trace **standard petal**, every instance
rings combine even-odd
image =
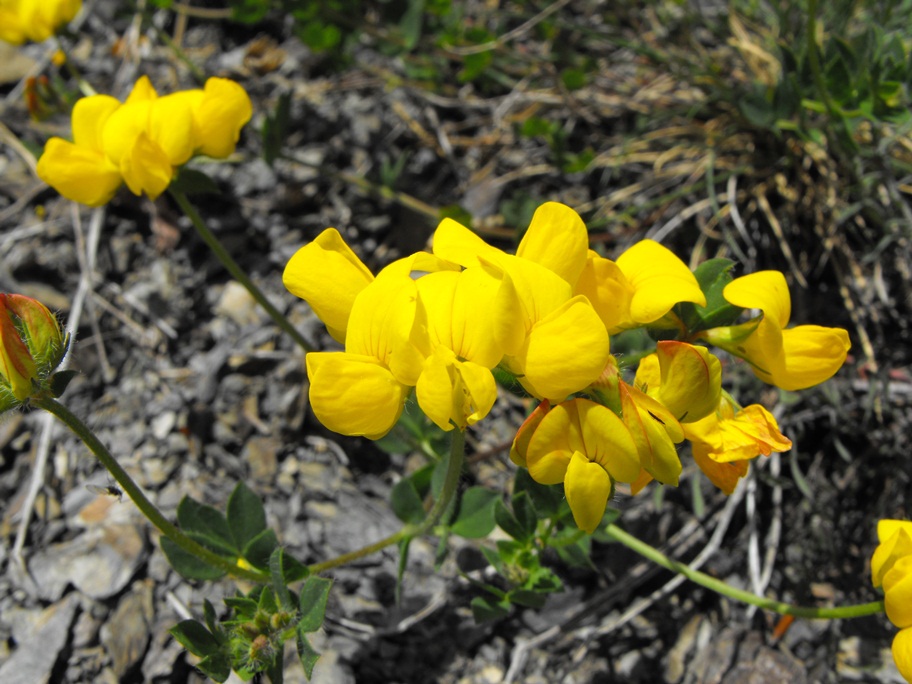
[[[351,436],[362,436],[378,440],[392,429],[401,414],[409,389],[398,382],[389,371],[372,358],[340,352],[313,352],[306,355],[306,364],[310,385],[309,398],[314,414],[322,424],[332,431]]]
[[[68,199],[91,206],[101,206],[110,200],[122,183],[123,179],[118,169],[111,164],[102,153],[78,146],[59,138],[51,138],[47,143],[44,151],[37,165],[37,174],[41,179]]]
[[[681,422],[690,422],[701,419],[715,410],[719,402],[721,391],[721,362],[704,347],[673,341],[659,341],[656,352],[661,372],[661,385],[656,396],[675,416]]]
[[[584,223],[576,211],[563,204],[555,202],[548,202],[541,205],[536,209],[529,227],[517,249],[515,256],[533,261],[547,268],[565,280],[571,287],[576,284],[586,263],[588,250],[588,232]]]
[[[790,296],[787,284],[784,276],[781,272],[768,270],[757,272],[734,279],[723,289],[723,296],[730,304],[747,309],[758,309],[763,311],[766,316],[780,328],[784,328],[789,322],[791,309]]]
[[[654,322],[666,314],[676,304],[682,302],[691,302],[706,306],[705,297],[692,273],[682,261],[668,249],[653,240],[642,240],[627,250],[618,258],[616,263],[635,291],[630,303],[630,313],[632,320],[639,324]]]
[[[226,158],[234,152],[242,127],[251,119],[253,111],[251,101],[245,90],[237,83],[228,79],[212,77],[207,80],[203,91],[203,95],[194,111],[194,117],[196,124],[196,132],[199,137],[196,141],[196,152],[218,159]]]
[[[587,297],[610,334],[614,334],[628,328],[636,325],[630,317],[630,303],[634,293],[633,287],[616,263],[602,257],[590,249],[586,263],[574,289],[574,294],[581,294]]]
[[[590,461],[579,452],[574,452],[568,465],[564,482],[566,498],[577,526],[589,534],[593,533],[604,515],[613,485],[607,472],[599,465]]]
[[[131,150],[121,159],[120,166],[121,173],[129,189],[138,196],[145,192],[153,201],[166,190],[174,175],[174,169],[166,153],[143,131],[137,137]]]
[[[500,257],[505,256],[504,252],[489,245],[481,238],[466,227],[451,218],[444,218],[438,226],[432,239],[434,255],[466,267],[479,265],[479,257],[483,257],[490,261],[497,261]]]
[[[877,531],[879,542],[882,543],[886,541],[902,529],[912,538],[912,521],[891,519],[883,519],[878,522]],[[909,554],[912,555],[912,550]]]
[[[524,386],[537,396],[560,402],[570,394],[582,390],[597,379],[605,368],[610,351],[608,334],[586,297],[578,296],[571,299],[533,327],[522,350],[516,355],[523,374],[521,380]]]
[[[103,149],[102,140],[102,134],[108,119],[122,104],[116,99],[107,95],[96,95],[82,98],[74,105],[72,115],[72,130],[74,144],[98,152]]]
[[[283,283],[292,294],[307,301],[315,313],[323,322],[334,339],[344,344],[349,317],[355,298],[374,278],[367,268],[349,247],[335,228],[327,228],[312,242],[299,249],[288,262],[282,275]]]
[[[152,101],[158,98],[157,93],[148,76],[143,75],[135,82],[133,87],[124,104],[127,105],[138,103],[144,103]]]
[[[16,399],[23,401],[32,394],[32,379],[37,376],[36,366],[28,348],[21,338],[17,329],[6,307],[4,295],[0,302],[0,348],[0,375],[5,380]]]
[[[890,525],[888,527],[893,529],[893,533],[887,537],[881,536],[881,542],[875,550],[871,559],[871,566],[872,582],[874,587],[880,587],[883,583],[884,576],[890,571],[898,560],[907,556],[912,556],[912,535],[906,526],[901,527]],[[878,525],[878,532],[880,537],[881,528],[888,529],[883,523],[903,523],[907,521],[889,521],[881,520]]]
[[[140,98],[131,104],[126,103],[111,112],[103,128],[101,139],[103,151],[112,163],[120,167],[124,161],[133,151],[138,137],[147,130],[151,101]],[[137,82],[133,92],[142,91]]]
[[[164,152],[172,166],[179,166],[188,161],[194,152],[194,122],[190,102],[185,93],[177,93],[156,99],[150,106],[147,131],[149,136]]]

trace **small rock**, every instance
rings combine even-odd
[[[128,594],[123,597],[111,617],[102,627],[100,633],[101,640],[112,660],[112,667],[119,680],[137,662],[141,659],[147,648],[150,637],[150,628],[153,623],[154,616],[152,588],[152,580],[144,580],[135,582]]]
[[[0,681],[4,684],[44,684],[48,682],[59,654],[66,644],[70,629],[79,604],[79,597],[74,593],[70,593],[66,598],[43,611],[35,626],[35,631],[19,645],[10,658],[0,666]]]

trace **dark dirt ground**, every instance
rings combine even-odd
[[[437,86],[408,78],[402,58],[386,56],[376,37],[361,36],[350,65],[336,69],[304,47],[280,18],[255,26],[191,19],[180,38],[187,55],[209,75],[229,75],[248,89],[256,112],[232,161],[206,167],[221,191],[195,200],[210,226],[273,301],[317,347],[331,344],[318,320],[280,285],[287,257],[329,225],[338,228],[372,269],[424,246],[436,223],[415,203],[363,188],[351,176],[386,184],[433,207],[461,204],[486,238],[509,248],[537,202],[560,200],[578,209],[608,255],[644,236],[658,236],[687,260],[696,243],[704,257],[743,251],[746,271],[778,267],[791,278],[794,321],[847,327],[854,343],[850,362],[826,387],[785,397],[736,371],[743,403],[762,400],[774,408],[795,449],[755,464],[748,486],[727,500],[689,467],[679,489],[618,499],[624,526],[651,543],[732,583],[800,604],[826,605],[876,600],[868,569],[877,518],[908,516],[909,458],[908,245],[905,236],[868,260],[878,236],[834,219],[846,201],[809,157],[791,176],[783,160],[802,156],[778,140],[735,127],[730,112],[671,71],[625,47],[632,39],[663,46],[681,27],[638,5],[570,2],[560,12],[562,31],[552,43],[525,32],[504,49],[526,60],[495,83],[459,84],[453,57]],[[4,56],[0,193],[0,289],[35,296],[68,318],[83,284],[85,296],[71,366],[80,372],[63,400],[94,429],[157,504],[171,515],[185,494],[222,507],[235,482],[242,479],[261,496],[286,548],[306,562],[320,561],[383,537],[399,527],[387,504],[391,485],[422,460],[417,456],[388,456],[366,441],[326,432],[308,412],[302,355],[227,275],[166,196],[153,203],[123,191],[103,210],[77,208],[36,181],[29,156],[52,134],[67,134],[68,116],[30,121],[17,85],[27,70],[47,59],[46,46],[30,46]],[[476,625],[468,607],[473,594],[451,561],[433,572],[434,539],[413,545],[402,605],[394,603],[396,555],[391,550],[336,572],[314,682],[673,682],[900,682],[888,652],[893,630],[882,616],[848,621],[796,621],[783,632],[776,618],[724,599],[644,563],[621,547],[595,545],[596,573],[555,565],[567,588],[540,611],[522,611],[494,624]],[[0,421],[0,682],[200,682],[190,660],[165,631],[187,614],[234,591],[228,581],[206,586],[184,581],[166,565],[154,533],[129,502],[96,496],[83,485],[107,482],[93,458],[66,430],[36,411]],[[178,31],[172,12],[156,12],[152,29],[118,3],[96,2],[82,25],[72,56],[97,91],[123,96],[137,76],[148,73],[161,93],[195,85],[187,70],[157,36]],[[514,471],[503,447],[522,418],[522,407],[506,403],[470,437],[469,483],[506,484]],[[540,57],[582,39],[600,66],[584,89],[568,92]],[[518,126],[532,114],[561,125],[569,151],[590,148],[597,156],[584,172],[561,171],[547,140],[517,134]],[[292,95],[287,147],[304,163],[262,161],[260,127],[282,92]],[[706,163],[711,141],[718,169],[735,170],[713,187],[726,211],[718,218],[707,198]],[[32,483],[41,485],[19,549],[15,545]],[[804,202],[776,192],[777,173],[784,176]],[[47,465],[35,471],[45,441]],[[781,225],[766,220],[764,201]],[[292,666],[287,681],[304,681]]]

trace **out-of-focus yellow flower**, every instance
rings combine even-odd
[[[706,300],[694,275],[675,254],[655,241],[643,240],[626,250],[615,262],[602,257],[593,251],[589,251],[585,266],[575,288],[575,293],[585,295],[595,308],[609,333],[614,334],[623,330],[649,324],[658,324],[676,303],[691,302],[706,306]]]
[[[0,293],[0,411],[24,401],[36,391],[42,389],[41,384],[61,362],[66,350],[66,338],[55,316],[42,303],[24,295]]]
[[[741,409],[727,393],[723,392],[715,411],[699,421],[683,424],[684,434],[691,442],[694,459],[713,484],[729,495],[733,492],[739,479],[747,474],[750,460],[760,455],[768,456],[772,452],[784,452],[791,448],[792,442],[782,435],[774,418],[764,407],[754,404]]]
[[[146,76],[138,80],[124,104],[106,95],[91,96],[76,103],[73,114],[73,143],[55,137],[49,140],[37,168],[38,175],[67,198],[92,206],[99,206],[110,200],[122,182],[135,194],[157,198],[173,180],[178,168],[197,153],[222,158],[233,153],[241,127],[252,117],[250,99],[239,85],[226,79],[210,78],[204,88],[159,97]]]
[[[632,482],[641,471],[636,445],[623,422],[610,409],[585,399],[573,399],[548,409],[548,405],[536,415],[523,436],[514,443],[514,461],[525,462],[533,479],[542,484],[557,484],[563,482],[566,498],[578,527],[590,534],[596,529],[603,516],[616,481]]]
[[[610,355],[608,335],[586,297],[573,295],[570,283],[585,257],[585,243],[580,240],[580,230],[585,231],[576,213],[562,205],[548,203],[537,211],[521,247],[524,256],[512,256],[488,245],[465,227],[450,219],[442,221],[434,235],[433,248],[435,255],[468,268],[484,268],[501,281],[494,297],[494,335],[506,354],[502,364],[515,375],[530,394],[556,403],[584,388],[601,374]],[[554,255],[543,246],[548,243],[548,231],[554,231]]]
[[[873,554],[871,562],[872,580],[875,588],[882,587],[885,595],[885,610],[890,621],[900,629],[892,644],[892,653],[898,669],[907,682],[912,682],[912,522],[886,519],[878,522],[879,545]]]
[[[19,45],[28,41],[41,42],[55,34],[59,28],[73,19],[82,7],[82,0],[0,0],[0,40],[16,45]]]
[[[766,382],[786,390],[801,390],[823,382],[833,376],[842,365],[850,348],[847,330],[813,325],[802,325],[786,329],[791,313],[790,295],[784,275],[777,271],[763,271],[735,279],[725,287],[723,294],[726,300],[735,306],[763,311],[763,317],[756,329],[745,338],[738,333],[743,327],[718,328],[701,333],[700,337],[748,361],[757,377]]]

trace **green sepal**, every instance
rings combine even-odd
[[[702,263],[693,273],[706,299],[706,306],[701,306],[686,301],[675,306],[680,318],[691,333],[711,328],[732,325],[744,310],[729,303],[723,296],[724,289],[733,279],[731,272],[735,262],[724,258],[715,258]]]
[[[71,381],[78,373],[78,371],[72,370],[63,370],[55,373],[48,379],[48,389],[54,398],[59,398],[65,391]]]

